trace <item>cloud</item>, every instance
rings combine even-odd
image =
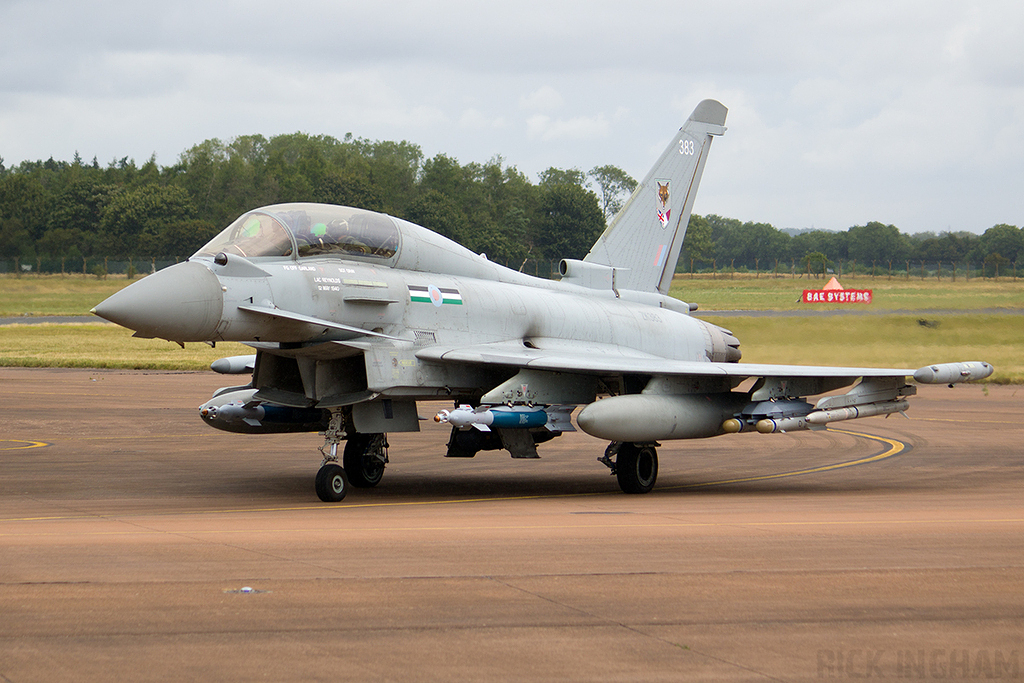
[[[549,85],[545,85],[520,99],[520,108],[527,111],[536,112],[548,112],[555,111],[561,108],[565,105],[564,99],[559,92]]]
[[[490,129],[497,130],[507,127],[507,120],[503,117],[490,117],[478,109],[474,108],[470,108],[463,111],[459,119],[460,127],[478,130],[483,130]]]
[[[610,125],[603,113],[590,117],[575,117],[568,119],[553,119],[541,113],[527,118],[527,133],[529,138],[547,142],[559,140],[594,140],[607,138],[609,133]]]
[[[643,3],[628,6],[613,0],[479,4],[465,0],[366,2],[194,0],[160,4],[107,0],[85,3],[9,0],[0,6],[0,153],[8,164],[51,157],[146,158],[155,151],[163,164],[205,138],[300,131],[412,142],[468,163],[500,155],[529,175],[551,166],[587,168],[612,163],[641,178],[697,103],[710,96],[729,106],[728,133],[714,144],[695,209],[791,227],[846,227],[865,215],[911,230],[962,228],[980,231],[998,222],[1023,223],[1016,191],[1024,178],[1024,4],[993,0],[983,7],[949,0],[809,0]]]

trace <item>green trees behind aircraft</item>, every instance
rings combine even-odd
[[[744,222],[715,215],[698,216],[691,216],[680,265],[683,270],[700,269],[709,267],[788,272],[792,269],[818,271],[844,263],[848,270],[854,266],[883,273],[892,269],[904,271],[909,263],[945,264],[948,268],[955,264],[973,263],[977,268],[987,263],[986,274],[1001,268],[1004,275],[1024,252],[1024,230],[1005,224],[996,225],[981,235],[967,232],[955,232],[904,234],[891,224],[872,222],[840,232],[816,230],[785,232],[765,223]]]
[[[495,259],[517,266],[525,259],[582,258],[607,223],[626,201],[638,183],[621,169],[606,164],[589,170],[549,168],[534,182],[498,156],[485,163],[462,164],[443,153],[426,159],[420,147],[410,142],[372,141],[347,135],[342,139],[296,133],[267,138],[261,135],[240,136],[229,141],[209,139],[183,152],[175,164],[161,168],[152,157],[140,166],[126,157],[102,166],[94,159],[87,164],[76,154],[73,161],[24,162],[8,170],[0,157],[0,258],[138,258],[188,256],[239,215],[258,206],[289,201],[314,201],[354,206],[385,212],[427,226]],[[999,224],[981,235],[959,232],[903,234],[893,225],[873,222],[841,232],[814,230],[792,235],[766,223],[746,222],[714,215],[692,216],[681,261],[682,268],[728,267],[764,270],[804,267],[805,262],[851,263],[886,268],[912,261],[985,264],[988,271],[1003,272],[1024,253],[1024,233],[1013,225]]]
[[[587,187],[587,175],[577,170],[548,169],[537,184],[499,158],[465,165],[442,153],[427,160],[418,146],[408,142],[371,141],[347,136],[343,139],[298,133],[267,138],[259,135],[241,136],[228,142],[209,139],[183,152],[175,165],[160,168],[152,158],[140,167],[125,158],[105,166],[83,163],[77,155],[73,162],[26,162],[8,170],[0,163],[0,257],[30,260],[38,255],[54,258],[109,256],[114,258],[187,257],[242,213],[256,207],[280,202],[311,201],[341,204],[381,211],[425,225],[495,259],[513,263],[525,259],[582,258],[604,226],[602,207],[614,206],[636,184],[623,171],[604,166],[598,179],[601,199]]]

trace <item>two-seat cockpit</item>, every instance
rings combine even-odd
[[[244,214],[198,251],[194,256],[214,256],[223,252],[247,258],[298,258],[329,255],[343,257],[364,257],[374,260],[390,260],[397,254],[400,244],[400,233],[394,221],[387,216],[366,210],[339,206],[303,203],[294,203],[264,207]]]

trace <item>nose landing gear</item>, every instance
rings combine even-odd
[[[381,481],[388,458],[386,433],[350,433],[339,464],[338,446],[346,437],[344,414],[340,411],[334,411],[325,434],[325,444],[320,449],[324,459],[315,479],[315,488],[318,498],[324,502],[339,502],[345,498],[350,485],[365,488],[376,486]]]
[[[322,502],[340,502],[347,495],[349,483],[344,469],[336,463],[325,463],[318,472],[315,481],[316,493]]]

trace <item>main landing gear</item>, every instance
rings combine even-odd
[[[376,486],[381,480],[388,460],[387,451],[388,446],[386,434],[378,433],[364,434],[358,433],[350,436],[344,449],[342,461],[345,470],[352,485],[359,488],[368,488]]]
[[[386,435],[381,433],[353,433],[348,438],[341,457],[342,466],[338,464],[338,448],[345,436],[343,413],[337,412],[332,414],[328,428],[325,432],[325,445],[320,449],[324,459],[315,479],[315,491],[322,502],[338,502],[344,499],[350,485],[361,488],[375,487],[381,480],[388,460],[387,451],[388,445]]]
[[[626,493],[635,494],[647,493],[653,489],[657,478],[658,470],[658,459],[656,447],[657,443],[628,443],[612,442],[606,450],[604,455],[597,459],[610,468],[612,472],[616,477],[621,490]]]

